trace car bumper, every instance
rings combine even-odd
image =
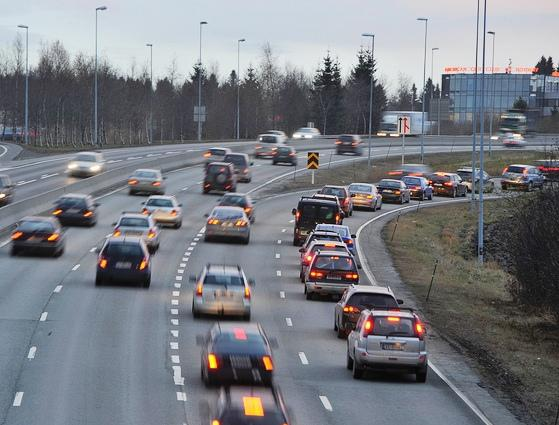
[[[307,293],[328,294],[335,295],[339,295],[343,294],[348,287],[352,284],[357,284],[358,282],[337,283],[325,282],[308,282],[308,280],[305,284]]]
[[[438,187],[434,187],[432,192],[438,195],[445,195],[449,196],[453,194],[454,188]]]
[[[396,194],[390,193],[388,194],[382,193],[382,200],[386,202],[393,201],[397,201],[401,199],[403,195],[404,194]]]
[[[108,280],[117,282],[121,282],[142,283],[151,276],[151,272],[149,268],[147,268],[141,271],[139,270],[115,269],[102,269],[98,267],[97,270],[97,278],[103,280]]]
[[[411,190],[410,193],[410,197],[412,198],[421,199],[424,195],[424,194],[423,190]]]
[[[61,224],[90,224],[96,222],[96,215],[92,215],[88,217],[84,217],[83,214],[61,214],[56,216]]]
[[[194,297],[192,308],[194,313],[202,314],[221,315],[233,315],[244,316],[250,314],[251,309],[251,305],[249,300],[244,299],[240,302],[236,302],[217,300],[210,301],[206,299],[206,300],[200,297]]]
[[[215,225],[206,225],[205,235],[211,237],[231,237],[246,238],[250,236],[250,231],[248,227],[227,226]]]
[[[182,216],[178,215],[172,216],[174,215],[162,213],[153,213],[152,217],[156,223],[165,224],[176,224],[182,222]]]
[[[129,190],[133,192],[151,193],[155,194],[164,193],[165,189],[164,186],[154,186],[150,184],[137,184],[135,185],[129,185]]]
[[[94,171],[87,169],[81,169],[77,168],[79,169],[68,169],[66,173],[70,176],[81,177],[89,177],[94,176],[101,172],[102,171]]]
[[[501,183],[502,187],[503,186],[522,188],[527,188],[529,184],[529,182],[527,181],[507,180],[502,180]]]
[[[371,199],[354,197],[353,200],[353,204],[354,208],[357,207],[364,207],[371,208],[374,204],[374,199]]]
[[[336,148],[339,153],[361,153],[362,151],[363,150],[359,147],[350,146],[338,145],[337,145],[337,148]]]
[[[229,366],[223,366],[216,371],[208,370],[208,375],[211,381],[225,383],[234,383],[257,384],[269,384],[272,380],[272,373],[263,369],[257,367],[245,368],[232,368]]]
[[[364,366],[370,369],[383,370],[389,369],[400,370],[408,370],[412,371],[426,366],[428,362],[428,355],[426,351],[415,353],[406,353],[404,352],[396,354],[393,352],[368,352],[361,348],[355,347],[355,358],[360,366]]]
[[[13,247],[19,250],[40,251],[57,251],[64,247],[64,241],[58,241],[57,243],[38,241],[12,241]]]

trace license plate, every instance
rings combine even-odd
[[[403,351],[405,346],[405,343],[397,342],[391,342],[389,343],[383,342],[380,343],[382,351],[383,350],[398,351]]]
[[[386,189],[382,191],[384,192],[382,193],[391,193],[394,191]]]
[[[442,187],[443,185],[439,183],[435,183],[434,186],[437,187]]]
[[[327,279],[332,280],[340,280],[342,279],[341,276],[335,275],[329,275],[328,274]]]
[[[78,213],[79,211],[80,210],[75,208],[71,208],[67,210],[66,211],[66,212],[72,214],[74,213]]]
[[[118,269],[130,269],[132,265],[131,262],[118,262],[115,264],[115,268]]]

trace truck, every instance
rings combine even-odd
[[[527,129],[527,119],[526,115],[522,112],[511,110],[502,113],[500,117],[499,132],[499,136],[504,136],[510,133],[525,136]]]
[[[398,118],[405,116],[410,118],[410,130],[408,136],[421,135],[422,129],[422,115],[425,120],[424,131],[426,135],[429,131],[430,123],[427,119],[427,113],[407,111],[384,111],[382,117],[379,130],[377,136],[385,137],[387,136],[396,137],[400,135],[398,132]]]

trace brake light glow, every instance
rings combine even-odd
[[[312,255],[307,255],[305,258],[305,260],[307,264],[311,262],[312,260]]]
[[[300,212],[298,209],[296,212],[296,220],[297,222],[300,218]]]
[[[346,245],[351,246],[353,245],[353,241],[354,240],[350,239],[346,242]]]
[[[366,336],[372,333],[374,328],[374,324],[371,318],[370,318],[366,320],[363,326],[364,332],[364,336]]]
[[[243,171],[244,174],[248,174],[249,170],[248,168],[245,168]]]
[[[139,270],[143,270],[147,267],[148,263],[147,259],[145,258],[143,258],[139,266]]]
[[[211,153],[210,152],[206,152],[202,155],[206,158],[207,158],[211,157]]]
[[[400,320],[400,318],[398,317],[389,317],[386,319],[390,322],[399,322]]]
[[[291,157],[297,156],[296,155],[296,153],[293,152],[288,155]]]
[[[358,279],[359,275],[355,273],[347,273],[345,276],[346,279]]]
[[[152,186],[156,186],[157,187],[161,185],[161,182],[157,181],[153,181],[155,182],[152,182]]]
[[[220,223],[220,220],[216,219],[210,219],[206,222],[210,225],[216,225]]]
[[[352,146],[356,146],[360,143],[357,142],[352,142]]]
[[[247,336],[245,330],[242,328],[234,328],[233,331],[235,339],[240,340],[247,340]]]
[[[245,227],[247,224],[248,223],[244,220],[238,220],[235,222],[235,226],[240,227]]]
[[[173,210],[170,212],[171,216],[176,217],[177,215],[177,211],[175,210]]]
[[[83,216],[87,218],[92,216],[93,214],[93,212],[91,211],[85,211],[83,214]]]
[[[152,239],[156,237],[156,234],[155,230],[151,229],[150,229],[148,233],[148,239]]]
[[[273,371],[273,369],[274,369],[272,360],[270,356],[269,356],[266,355],[262,357],[262,360],[266,371]]]
[[[343,143],[339,140],[338,140],[334,143],[337,145],[339,145]]]
[[[202,296],[203,294],[203,283],[201,282],[199,282],[196,287],[196,296]]]
[[[313,269],[310,273],[310,276],[314,278],[322,278],[324,277],[324,273],[314,270]]]
[[[246,214],[249,214],[251,212],[252,208],[250,207],[245,207],[244,210]]]
[[[421,340],[424,338],[425,332],[425,328],[423,324],[419,321],[417,320],[415,324],[415,332],[418,338]]]
[[[113,236],[117,237],[121,235],[122,233],[119,229],[115,229],[113,233]]]
[[[349,198],[344,198],[343,204],[346,206],[349,205]]]
[[[214,370],[218,369],[218,363],[216,355],[211,353],[209,354],[208,355],[208,368]]]
[[[351,306],[346,306],[343,308],[343,312],[346,313],[359,313],[360,311],[357,307]]]
[[[444,182],[443,185],[447,187],[451,187],[453,186],[452,182]]]
[[[101,257],[99,261],[99,267],[103,269],[105,269],[106,268],[108,264],[108,260],[102,257]]]
[[[220,421],[216,419],[212,420],[212,421],[211,425],[220,425]]]
[[[138,180],[134,179],[129,179],[128,182],[129,185],[136,185],[138,182]]]
[[[61,214],[64,211],[61,209],[57,209],[53,211],[52,214],[56,216]]]
[[[259,397],[251,397],[247,396],[243,397],[243,401],[244,409],[245,416],[253,416],[264,417],[264,411],[261,398]]]
[[[11,237],[12,240],[15,240],[21,237],[22,235],[23,237],[23,232],[19,231],[17,231],[13,233]]]
[[[340,220],[340,215],[338,214],[336,214],[336,222],[339,222]]]
[[[402,174],[402,171],[390,171],[389,170],[388,175],[398,175]]]
[[[397,195],[401,193],[400,190],[396,190],[393,192]]]
[[[52,242],[58,240],[60,236],[60,234],[56,233],[54,233],[50,235],[47,239],[47,241]]]
[[[244,294],[244,298],[246,299],[250,299],[251,297],[251,292],[249,287],[247,286],[245,286]]]
[[[367,195],[367,199],[371,199],[374,197],[371,195]]]
[[[504,174],[508,172],[508,167],[506,167],[504,168],[502,173]]]

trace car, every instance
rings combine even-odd
[[[295,148],[291,146],[280,146],[273,152],[272,161],[272,166],[281,163],[287,163],[293,166],[296,166],[298,162],[297,155]]]
[[[429,182],[433,189],[435,195],[445,195],[453,198],[460,197],[465,197],[467,194],[467,185],[463,183],[461,178],[457,173],[437,172],[429,176]]]
[[[236,193],[234,194],[225,194],[218,202],[218,206],[229,206],[238,207],[242,208],[252,224],[255,222],[255,218],[254,203],[250,195],[241,193]]]
[[[58,257],[64,253],[65,243],[65,233],[59,222],[56,218],[52,217],[28,216],[19,221],[11,235],[11,255],[15,256],[24,251],[39,252],[46,252],[53,256]]]
[[[178,202],[175,196],[171,195],[152,195],[144,202],[142,202],[143,207],[141,212],[145,215],[151,215],[155,223],[162,225],[170,225],[177,229],[182,226],[183,215],[182,210],[182,203]]]
[[[362,142],[360,136],[356,135],[349,135],[345,134],[339,136],[335,142],[336,148],[336,154],[341,155],[339,154],[351,153],[355,155],[361,156],[363,152],[362,149]]]
[[[338,197],[341,206],[344,212],[345,216],[351,216],[353,213],[353,205],[352,198],[347,187],[345,186],[326,185],[320,189],[318,193],[328,195],[332,195]]]
[[[320,136],[320,132],[318,129],[310,127],[302,127],[295,131],[292,136],[293,139],[311,139]]]
[[[241,240],[243,244],[249,244],[250,238],[251,226],[250,221],[243,208],[228,206],[216,206],[208,216],[204,235],[205,241],[215,240],[217,238],[232,239]]]
[[[383,202],[388,202],[393,201],[398,202],[401,204],[405,203],[409,203],[411,198],[411,194],[409,188],[401,180],[391,179],[382,179],[377,185],[377,191],[381,194]]]
[[[401,179],[406,185],[410,191],[410,197],[413,198],[419,199],[420,201],[431,200],[433,199],[433,187],[430,186],[429,181],[425,177],[411,176],[405,176]]]
[[[8,175],[0,175],[0,206],[6,205],[12,202],[15,194],[15,189],[14,191],[15,186],[11,179]]]
[[[134,171],[132,175],[128,179],[129,194],[134,195],[140,193],[163,195],[165,194],[165,181],[166,177],[163,177],[160,170],[152,169],[139,169]]]
[[[96,152],[87,152],[80,152],[74,156],[67,166],[67,173],[69,176],[88,177],[96,175],[104,171],[105,167],[105,161],[102,153]]]
[[[377,308],[388,309],[397,308],[404,302],[396,298],[392,290],[388,287],[380,286],[358,285],[350,285],[334,308],[334,330],[339,338],[346,338],[350,331],[354,330],[360,315],[361,311],[365,309]]]
[[[319,231],[314,228],[308,235],[305,240],[299,252],[304,253],[310,247],[311,243],[318,240],[323,241],[331,241],[345,243],[341,237],[338,233],[334,231],[328,230]],[[303,256],[301,254],[301,259]]]
[[[373,370],[399,370],[404,372],[415,373],[417,382],[426,382],[428,367],[428,355],[425,338],[425,326],[412,310],[401,309],[366,309],[362,311],[354,330],[348,335],[347,344],[347,368],[352,371],[354,379],[361,379],[366,369]]]
[[[534,164],[543,175],[546,182],[555,182],[559,181],[559,160],[550,158],[549,159],[539,160],[534,161]]]
[[[502,143],[504,147],[515,148],[521,148],[525,147],[527,143],[523,136],[521,134],[513,133],[506,133],[502,138]]]
[[[359,275],[356,262],[353,254],[333,251],[320,251],[315,254],[309,265],[305,276],[304,291],[307,300],[313,299],[315,294],[324,295],[334,295],[341,296],[349,285],[359,283]]]
[[[284,142],[281,136],[273,134],[262,134],[257,137],[257,144],[255,145],[254,156],[258,158],[268,157],[273,158],[275,150],[282,146],[284,146]]]
[[[514,188],[530,191],[535,188],[542,188],[545,182],[545,178],[541,172],[536,166],[517,164],[506,166],[502,173],[501,186],[502,190],[506,190]]]
[[[300,248],[299,251],[301,253],[300,264],[300,272],[299,279],[304,283],[306,271],[316,252],[320,250],[321,251],[327,250],[328,251],[345,252],[349,252],[347,246],[344,242],[333,240],[323,239],[317,238],[319,239],[314,239],[305,247]]]
[[[240,316],[246,320],[250,320],[251,310],[251,292],[254,285],[254,281],[247,278],[242,268],[238,265],[232,265],[214,264],[208,263],[199,275],[190,277],[190,281],[195,284],[192,305],[192,313],[194,318],[199,318],[201,314]]]
[[[204,167],[206,168],[210,163],[215,162],[222,162],[226,154],[232,153],[232,150],[230,148],[222,147],[213,147],[205,151],[203,155],[204,159]]]
[[[298,202],[297,207],[292,209],[292,215],[295,215],[294,226],[293,245],[298,246],[302,244],[310,233],[318,223],[343,224],[344,213],[339,204],[331,200],[319,199],[306,196],[302,196]]]
[[[432,174],[432,170],[430,166],[423,164],[402,164],[398,169],[392,170],[388,172],[389,178],[394,179],[400,179],[405,176],[409,175],[414,176],[427,177]]]
[[[233,164],[224,162],[213,162],[206,166],[202,189],[204,194],[206,194],[212,191],[228,192],[236,192],[237,186],[237,178],[235,173]]]
[[[151,281],[151,260],[149,251],[142,237],[134,236],[121,236],[117,237],[109,237],[105,242],[98,255],[95,283],[97,287],[107,282],[131,282],[136,283],[145,288],[149,288]]]
[[[253,165],[253,162],[249,160],[249,156],[245,153],[232,153],[225,155],[223,162],[228,163],[233,163],[234,171],[237,176],[237,180],[240,182],[251,182],[252,178],[252,172],[250,167]]]
[[[456,172],[460,177],[467,188],[467,192],[472,192],[472,170],[471,166],[466,166],[459,168]],[[484,192],[494,192],[494,183],[487,172],[483,171]],[[479,168],[475,168],[475,175],[476,175],[474,187],[475,192],[479,192],[479,183],[481,172]]]
[[[316,231],[333,231],[339,234],[345,244],[346,244],[349,251],[352,255],[357,256],[356,245],[356,235],[352,234],[351,233],[348,226],[344,225],[322,224],[318,224],[315,228]]]
[[[271,135],[275,135],[280,137],[280,139],[283,143],[287,143],[288,142],[288,138],[285,132],[280,130],[268,130],[263,134]]]
[[[134,236],[141,237],[144,241],[149,251],[153,253],[159,249],[160,243],[160,229],[151,215],[145,215],[139,212],[123,212],[117,222],[113,223],[114,227],[112,236],[116,237],[123,236]]]
[[[354,209],[361,208],[367,208],[373,211],[382,209],[382,196],[378,193],[377,188],[374,184],[364,183],[353,183],[348,186],[348,190],[352,199]]]
[[[69,225],[74,224],[81,225],[94,226],[97,222],[97,207],[100,205],[89,195],[68,193],[57,199],[54,203],[54,207],[52,211],[52,215],[57,218],[62,225]]]
[[[339,198],[337,196],[324,194],[320,193],[315,193],[310,196],[314,199],[318,199],[329,200],[336,203],[338,205],[339,209],[343,211]]]
[[[210,416],[210,425],[284,425],[291,424],[284,401],[279,390],[276,386],[269,387],[241,386],[221,387],[216,404]]]

